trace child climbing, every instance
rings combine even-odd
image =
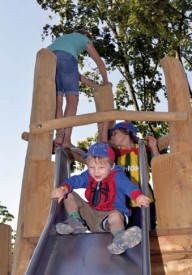
[[[59,202],[64,199],[65,209],[70,217],[62,223],[56,224],[56,229],[59,234],[75,234],[87,232],[88,228],[91,232],[111,232],[114,237],[112,243],[108,246],[108,250],[113,254],[120,254],[133,247],[139,244],[141,240],[141,229],[136,226],[127,229],[129,221],[130,212],[125,205],[125,195],[129,196],[140,208],[141,206],[148,207],[151,200],[142,194],[139,188],[131,182],[122,170],[120,166],[115,166],[115,154],[111,147],[105,143],[97,143],[92,145],[86,154],[82,156],[87,159],[88,170],[79,175],[66,179],[59,188],[53,189],[51,197],[53,199],[57,198]],[[76,193],[72,190],[85,187],[85,196],[88,202],[85,201]]]
[[[130,123],[121,122],[118,123],[109,131],[111,144],[115,147],[115,151],[117,158],[117,164],[122,166],[128,178],[138,187],[140,183],[139,174],[139,156],[138,139],[136,135],[138,130]],[[147,144],[146,148],[147,156],[147,166],[148,182],[149,180],[149,167],[152,156],[156,156],[159,155],[157,144],[157,140],[151,136],[145,137]],[[126,201],[127,206],[131,209],[132,214],[130,218],[130,224],[131,226],[135,225],[141,227],[141,212],[140,207],[137,206],[134,201],[127,198],[127,203]],[[156,215],[154,197],[153,191],[149,183],[149,197],[151,201],[150,204],[150,223],[151,229],[156,229]]]
[[[85,50],[87,51],[96,64],[101,74],[103,81],[103,85],[111,84],[108,80],[107,73],[105,65],[94,46],[92,45],[90,33],[86,30],[80,29],[72,33],[64,35],[56,39],[48,48],[57,56],[56,79],[56,118],[60,118],[65,117],[72,116],[76,115],[79,98],[79,81],[95,89],[99,86],[99,85],[79,74],[78,67],[78,57],[81,52]],[[71,142],[72,127],[64,129],[58,129],[56,132],[56,138],[54,142],[55,146],[61,146],[65,148],[68,148],[79,153],[85,153],[80,148],[76,148]],[[66,98],[66,105],[64,113],[63,111],[63,98],[64,94]]]

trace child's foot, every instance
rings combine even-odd
[[[139,227],[135,226],[134,226],[130,228],[117,235],[118,236],[114,237],[113,242],[108,246],[108,250],[113,254],[120,254],[124,252],[129,248],[132,248],[138,245],[141,241],[141,230]]]
[[[56,231],[60,234],[76,234],[85,233],[88,229],[83,220],[73,217],[69,217],[64,223],[60,223],[56,224]]]
[[[81,155],[86,153],[84,150],[78,147],[76,147],[72,144],[63,143],[62,146],[64,148],[68,149],[77,154]]]
[[[64,133],[63,129],[57,129],[56,132],[56,136],[54,141],[55,145],[62,146],[62,144],[64,140]]]

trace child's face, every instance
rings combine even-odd
[[[90,174],[97,182],[101,181],[108,176],[112,168],[110,163],[105,161],[106,162],[98,161],[97,159],[97,161],[93,158],[89,160],[87,165]]]
[[[130,137],[129,136],[124,134],[125,133],[123,133],[118,129],[117,129],[113,131],[111,135],[111,143],[115,145],[116,146],[124,146],[126,141],[128,140],[126,139]]]

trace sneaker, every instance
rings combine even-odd
[[[62,234],[76,234],[85,233],[88,229],[83,220],[73,217],[69,217],[64,223],[60,223],[56,224],[56,229],[57,233]]]
[[[126,230],[114,237],[113,242],[108,246],[108,250],[113,254],[120,254],[124,252],[129,248],[132,248],[138,245],[141,241],[141,230],[139,227],[135,226],[132,227]]]

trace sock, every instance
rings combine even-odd
[[[78,212],[71,212],[69,215],[69,217],[74,217],[78,219],[82,219],[81,218]]]
[[[114,237],[115,237],[124,231],[122,230],[117,230],[116,232],[115,230]]]

